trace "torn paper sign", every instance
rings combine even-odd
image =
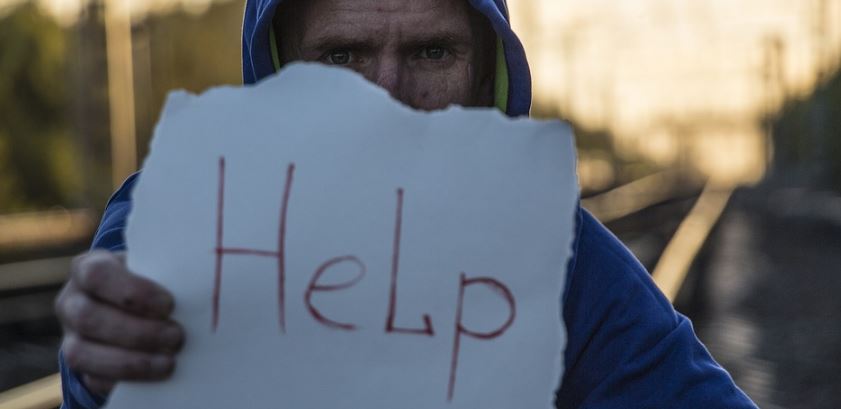
[[[415,112],[390,99],[387,94],[349,71],[313,65],[294,65],[254,87],[212,89],[199,97],[177,92],[169,98],[134,195],[127,232],[128,268],[166,286],[176,297],[175,319],[184,325],[188,337],[173,377],[164,383],[121,383],[110,398],[110,408],[417,408],[550,408],[561,379],[565,338],[561,299],[572,242],[577,195],[573,141],[568,127],[556,121],[511,120],[495,110],[454,108],[434,113]]]

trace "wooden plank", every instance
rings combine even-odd
[[[64,282],[67,278],[72,257],[60,257],[7,264],[0,265],[0,291],[18,290],[53,285],[58,285]]]
[[[93,211],[86,209],[78,209],[76,210],[61,210],[42,212],[0,215],[0,249],[14,249],[28,247],[41,247],[88,239],[96,227],[96,218]]]
[[[0,393],[0,409],[52,409],[60,406],[62,401],[60,374],[54,374],[33,382]]]

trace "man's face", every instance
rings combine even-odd
[[[494,67],[496,38],[487,21],[468,5],[467,0],[287,0],[280,10],[276,20],[282,61],[317,61],[326,64],[351,68],[390,93],[393,97],[414,108],[424,110],[442,109],[451,104],[467,106],[491,106],[493,102]]]

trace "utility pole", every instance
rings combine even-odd
[[[100,2],[87,2],[75,27],[76,33],[77,51],[73,56],[72,72],[74,85],[73,102],[74,122],[77,148],[81,155],[78,169],[84,182],[77,205],[96,208],[112,190],[110,186],[110,176],[104,173],[101,165],[108,154],[108,121],[105,120],[108,108],[107,91],[107,62],[105,49],[104,18],[104,5]]]
[[[564,116],[568,118],[574,117],[573,107],[575,104],[575,90],[576,76],[575,65],[577,62],[575,58],[578,44],[578,32],[574,26],[573,28],[568,28],[562,35],[561,47],[563,51],[565,74],[565,84],[564,88],[565,92],[564,101]]]
[[[829,32],[828,13],[830,10],[830,6],[826,0],[815,0],[812,9],[812,42],[814,57],[817,66],[818,80],[818,86],[822,85],[828,76],[828,46],[829,40],[828,36]]]
[[[760,77],[762,81],[763,105],[762,119],[765,141],[765,163],[766,171],[770,170],[774,160],[774,133],[773,124],[777,111],[782,109],[786,96],[785,61],[785,44],[782,37],[778,34],[771,34],[763,39],[763,63],[761,67]]]
[[[132,51],[131,17],[128,0],[105,0],[105,25],[110,115],[112,182],[115,187],[119,186],[125,178],[137,169],[137,157],[135,120],[134,81]]]
[[[814,57],[817,73],[817,81],[812,106],[809,112],[809,118],[813,148],[810,167],[815,174],[813,178],[823,179],[827,177],[826,173],[829,168],[828,148],[829,144],[828,137],[829,117],[831,113],[831,104],[823,88],[830,75],[827,54],[829,40],[828,35],[828,23],[827,19],[828,5],[827,0],[814,0],[812,14],[813,18],[812,27]]]

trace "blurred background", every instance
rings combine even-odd
[[[534,117],[560,117],[576,126],[583,203],[631,248],[679,310],[693,319],[698,335],[744,390],[763,408],[841,408],[841,199],[841,0],[509,0],[515,28],[522,35],[532,66],[535,90]],[[166,92],[178,88],[197,92],[218,84],[240,84],[240,36],[242,0],[0,0],[0,408],[51,408],[60,403],[55,374],[60,331],[51,303],[65,277],[70,257],[86,249],[110,193],[143,159]]]

